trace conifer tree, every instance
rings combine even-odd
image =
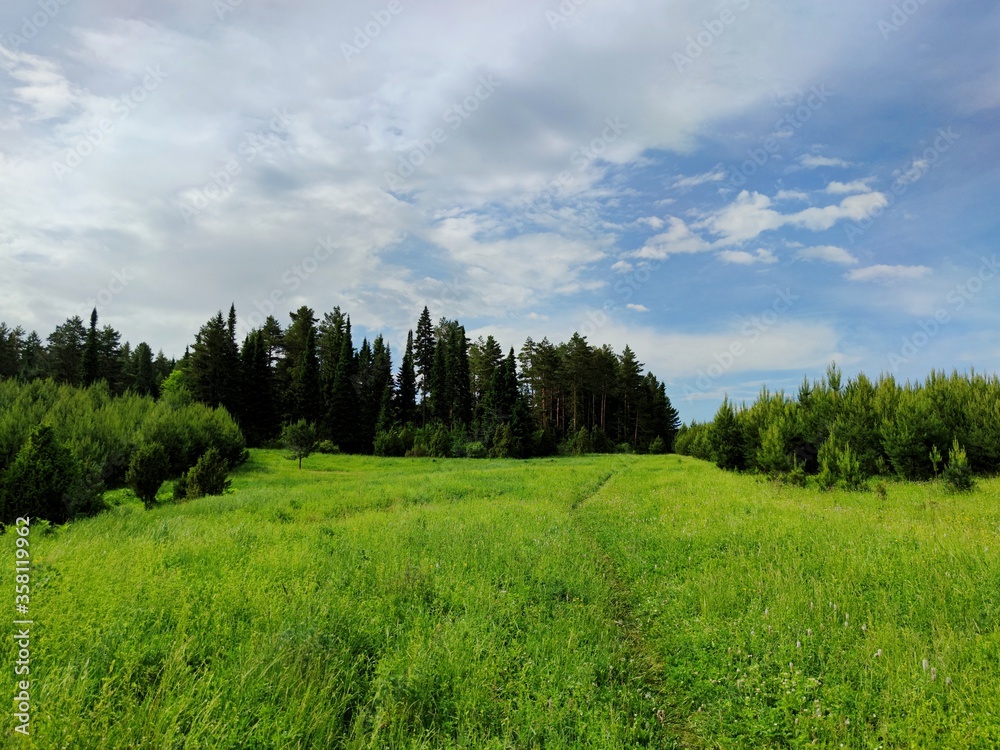
[[[414,360],[419,381],[419,390],[421,397],[421,407],[422,423],[425,424],[429,416],[428,411],[428,398],[432,388],[433,372],[436,361],[436,342],[428,308],[425,306],[419,318],[416,333],[414,352]]]
[[[413,330],[408,331],[406,347],[397,380],[397,396],[396,411],[399,423],[405,425],[414,421],[416,417],[416,394],[417,390],[413,346]]]

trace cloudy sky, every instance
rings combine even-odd
[[[177,357],[209,315],[235,301],[244,331],[272,309],[281,320],[303,303],[322,313],[340,304],[363,335],[383,331],[397,350],[423,306],[519,349],[526,336],[562,341],[577,329],[594,344],[630,345],[661,379],[685,420],[709,418],[724,393],[750,399],[763,383],[791,389],[835,359],[845,371],[919,378],[932,368],[1000,368],[1000,126],[1000,7],[994,1],[784,0],[567,0],[315,2],[311,0],[6,0],[0,17],[0,320],[48,334],[55,325],[98,304],[102,322]]]

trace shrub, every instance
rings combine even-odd
[[[69,517],[68,494],[80,478],[80,468],[72,452],[56,440],[52,427],[48,425],[42,425],[33,431],[5,473],[0,488],[0,522],[13,523],[17,517],[24,516],[38,517],[54,523],[64,523]]]
[[[339,446],[329,440],[321,440],[316,445],[315,449],[317,453],[329,455],[336,455],[341,453]]]
[[[126,482],[148,509],[155,505],[157,492],[162,484],[169,476],[169,464],[167,454],[163,446],[158,443],[144,443],[133,455],[126,476]]]
[[[508,424],[502,424],[494,431],[492,445],[489,452],[490,458],[508,458],[515,457],[514,452],[514,438],[512,430]]]
[[[198,461],[187,474],[186,487],[186,496],[192,499],[209,495],[222,495],[231,483],[227,478],[229,467],[215,448],[210,448]]]
[[[451,440],[450,431],[442,425],[438,425],[431,436],[429,447],[429,452],[431,456],[446,458],[451,455]]]
[[[532,454],[541,457],[555,455],[558,451],[559,447],[557,438],[551,429],[539,429],[534,434],[532,442],[533,446]]]
[[[807,476],[802,465],[793,460],[793,465],[790,471],[782,476],[782,481],[788,485],[805,488],[807,484]]]
[[[617,450],[614,442],[610,439],[602,428],[595,427],[591,432],[590,439],[593,452],[597,453],[608,454],[613,453]],[[665,448],[662,452],[666,452]]]
[[[956,437],[949,452],[947,465],[941,475],[947,489],[953,492],[968,492],[974,489],[975,479],[969,466],[966,452],[964,448],[960,446]]]
[[[417,439],[414,444],[413,447],[406,451],[405,457],[411,458],[421,458],[428,457],[430,454],[428,447],[423,440]]]
[[[661,436],[657,436],[650,444],[648,450],[649,454],[663,454],[667,453],[667,445]]]
[[[577,455],[584,455],[593,452],[593,445],[590,438],[590,433],[585,427],[581,427],[572,439],[569,447],[571,452]]]
[[[173,499],[176,503],[188,497],[188,489],[187,491],[188,481],[187,472],[185,472],[174,482],[173,489]]]
[[[467,444],[465,455],[469,458],[480,459],[487,458],[488,453],[484,444],[479,441],[474,441]]]

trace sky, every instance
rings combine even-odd
[[[235,303],[243,334],[271,313],[284,322],[302,304],[322,313],[339,306],[351,315],[356,340],[382,332],[398,355],[421,310],[464,323],[471,339],[492,333],[504,348],[520,348],[527,336],[564,342],[577,330],[594,345],[629,346],[662,381],[684,421],[710,419],[723,397],[752,401],[762,386],[794,392],[803,377],[818,378],[832,360],[845,372],[921,379],[933,369],[996,372],[1000,366],[1000,5],[992,1],[782,0],[564,0],[315,2],[311,0],[5,0],[0,18],[0,320],[48,335],[57,324],[94,308],[127,339],[179,357],[206,319]]]

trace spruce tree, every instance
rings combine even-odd
[[[88,386],[96,382],[99,378],[99,342],[97,326],[98,315],[96,307],[91,311],[90,324],[87,333],[82,358],[83,384]]]
[[[346,452],[355,451],[356,441],[355,437],[358,431],[358,395],[355,382],[356,366],[356,356],[353,348],[350,319],[346,318],[344,333],[331,395],[326,416],[325,432],[333,442]]]
[[[399,423],[405,425],[414,421],[416,417],[416,394],[417,390],[413,346],[413,330],[408,331],[406,347],[397,380],[397,395],[396,412]]]
[[[428,398],[432,390],[433,371],[436,361],[436,342],[428,308],[425,306],[419,318],[416,333],[414,353],[414,359],[419,380],[419,389],[421,397],[421,407],[422,423],[425,424],[429,416],[428,411]]]

